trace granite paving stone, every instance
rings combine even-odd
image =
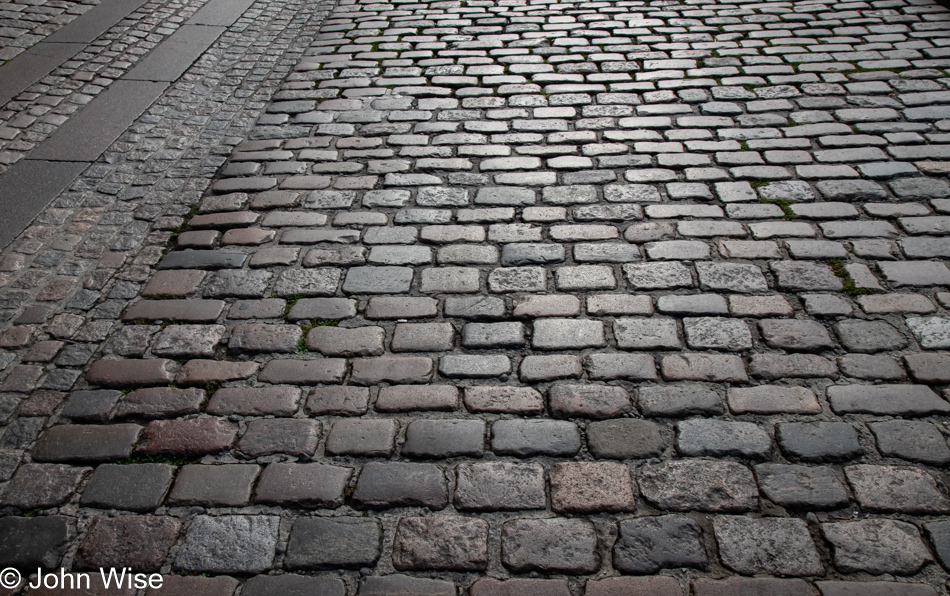
[[[823,596],[943,593],[950,578],[946,535],[950,340],[950,70],[946,7],[934,0],[846,2],[450,0],[399,1],[255,0],[20,0],[0,4],[0,200],[10,207],[0,231],[0,535],[0,559],[23,569],[124,564],[167,575],[169,593],[375,595],[614,594]]]

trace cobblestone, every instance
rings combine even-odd
[[[139,83],[134,67],[166,52],[175,33],[220,26],[220,36],[100,155],[75,165],[81,171],[0,254],[0,478],[2,559],[27,568],[111,565],[218,576],[168,577],[173,592],[234,594],[661,594],[936,594],[946,587],[946,542],[940,519],[950,505],[940,471],[950,456],[940,416],[948,413],[948,196],[946,9],[923,0],[862,3],[600,3],[509,1],[390,3],[289,0],[220,8],[204,0],[147,0],[0,108],[0,174],[38,162],[49,142],[100,105],[113,82]],[[90,5],[35,0],[0,5],[0,58],[5,72],[50,43],[40,41]],[[180,527],[124,542],[105,527],[163,527],[170,519]]]

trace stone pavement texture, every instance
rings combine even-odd
[[[142,594],[522,595],[928,596],[947,593],[950,564],[950,446],[950,11],[927,0],[759,2],[466,0],[389,2],[257,2],[2,253],[0,260],[0,567],[90,569],[115,565],[167,575],[166,589]],[[59,86],[51,79],[3,109],[15,111]],[[168,21],[190,18],[200,2],[168,4]]]

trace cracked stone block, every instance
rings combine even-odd
[[[127,567],[134,571],[149,572],[158,571],[176,540],[181,526],[180,522],[174,518],[159,516],[135,516],[127,515],[115,517],[98,517],[94,519],[80,544],[73,564],[76,569],[120,568]]]
[[[644,574],[653,574],[663,569],[684,568],[707,569],[708,560],[702,541],[702,530],[698,523],[689,517],[680,515],[666,515],[623,520],[618,523],[618,536],[613,548],[613,556],[614,566],[623,573]]]
[[[593,524],[586,520],[557,518],[555,519],[524,519],[507,521],[502,527],[502,563],[510,570],[516,573],[534,571],[545,573],[558,572],[569,574],[585,574],[594,572],[600,566],[600,558],[597,553],[597,537]]]
[[[781,506],[790,508],[831,509],[846,506],[848,502],[848,493],[843,483],[831,468],[780,464],[761,464],[754,467],[760,490],[770,500]]]
[[[428,517],[403,517],[397,525],[393,548],[393,566],[399,570],[437,570],[474,571],[486,569],[489,563],[488,546],[488,523],[482,519],[453,516],[432,516]]]
[[[271,568],[277,547],[279,517],[264,515],[226,515],[216,516],[200,515],[194,519],[187,529],[174,563],[174,568],[190,571],[216,573],[256,574],[265,572]]]
[[[821,524],[822,532],[833,548],[835,568],[844,573],[865,572],[878,575],[885,573],[900,575],[909,575],[915,573],[928,562],[933,560],[924,545],[918,530],[915,526],[902,521],[879,519]]]
[[[754,509],[758,503],[758,490],[750,470],[744,466],[733,462],[699,459],[688,459],[655,464],[649,464],[640,469],[638,478],[641,492],[645,500],[660,510],[672,511],[743,512]]]
[[[806,576],[822,574],[823,569],[815,546],[804,520],[791,518],[766,518],[756,519],[733,516],[722,516],[713,519],[714,532],[724,566],[743,574],[767,573],[777,575]]]
[[[370,519],[343,517],[326,518],[322,517],[300,517],[295,521],[291,532],[284,563],[285,567],[291,570],[356,569],[375,566],[379,559],[382,548],[382,528],[379,521]]]

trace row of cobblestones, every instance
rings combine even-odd
[[[0,401],[9,420],[0,439],[5,472],[2,552],[23,567],[125,565],[166,574],[174,589],[231,594],[246,575],[241,593],[414,594],[712,594],[933,595],[947,591],[950,548],[946,475],[950,388],[950,142],[950,11],[924,0],[861,2],[741,2],[484,0],[380,3],[340,0],[251,131],[225,158],[193,164],[217,180],[180,192],[162,149],[144,164],[154,195],[138,191],[134,170],[101,175],[83,191],[137,205],[135,222],[113,237],[110,253],[90,234],[84,242],[107,271],[66,273],[33,285],[22,255],[5,256],[11,288],[5,306],[16,320],[0,337],[8,357]],[[16,303],[31,297],[65,311],[39,323],[25,320]]]

